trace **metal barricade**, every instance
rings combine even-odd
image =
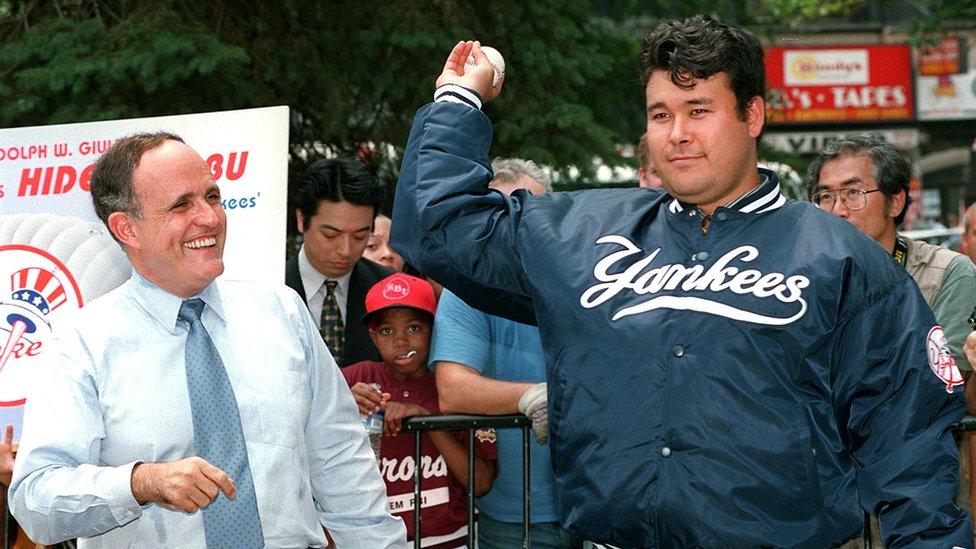
[[[467,490],[468,508],[468,548],[475,548],[474,501],[474,487],[475,470],[474,453],[475,429],[486,428],[502,429],[511,428],[522,428],[523,450],[523,548],[530,548],[530,448],[531,420],[521,414],[495,416],[448,414],[442,415],[419,416],[405,419],[402,424],[403,432],[414,432],[415,453],[414,498],[414,548],[421,549],[421,466],[421,438],[423,433],[431,431],[453,431],[466,430],[468,434],[468,486]]]
[[[493,428],[497,429],[522,428],[523,457],[523,548],[530,549],[530,450],[531,420],[521,414],[493,416],[449,414],[445,415],[420,416],[405,419],[402,424],[403,431],[415,433],[415,455],[414,492],[414,548],[420,549],[421,545],[421,466],[421,435],[425,432],[447,430],[451,431],[464,430],[468,431],[468,547],[473,549],[475,541],[474,516],[474,492],[472,488],[474,481],[474,431],[480,428]],[[3,548],[9,547],[10,528],[12,522],[8,508],[4,504],[3,515]],[[967,415],[953,430],[961,433],[976,431],[976,416]],[[872,546],[868,516],[865,512],[865,532],[863,536],[864,547],[870,549]],[[970,446],[971,456],[976,447],[976,435],[974,435]],[[971,474],[970,483],[972,487],[976,476]]]

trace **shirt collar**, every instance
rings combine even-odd
[[[327,277],[312,266],[308,258],[303,243],[298,254],[298,265],[299,271],[306,297],[309,299],[318,292],[319,292],[326,281]],[[355,268],[355,263],[352,269],[340,278],[331,280],[336,280],[339,291],[345,295],[348,291],[350,281],[352,272]]]
[[[173,334],[177,333],[176,329],[179,311],[184,299],[161,288],[141,275],[133,268],[129,284],[129,290],[134,300],[151,316],[165,328]],[[200,292],[188,298],[200,297],[208,307],[214,311],[220,319],[225,319],[225,314],[220,296],[219,288],[217,282],[212,282]]]
[[[728,209],[745,213],[765,213],[779,208],[785,204],[787,200],[786,196],[782,194],[777,175],[773,171],[763,168],[758,168],[759,176],[759,184],[744,194],[723,207]],[[672,213],[677,213],[689,208],[696,208],[694,204],[683,203],[673,198],[668,205],[668,210]]]

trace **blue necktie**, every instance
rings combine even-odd
[[[202,511],[207,548],[260,548],[265,546],[236,398],[219,354],[201,320],[204,303],[200,298],[183,301],[178,315],[179,319],[189,323],[185,355],[186,374],[191,407],[196,455],[224,471],[235,482],[237,493],[235,499],[231,500],[221,493],[214,502]]]

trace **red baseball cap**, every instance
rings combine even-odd
[[[365,299],[365,306],[366,314],[362,317],[362,321],[368,324],[372,315],[377,312],[385,309],[399,307],[408,307],[425,312],[433,316],[436,310],[436,301],[433,288],[430,283],[421,278],[402,273],[396,273],[385,278],[373,285],[367,293]]]

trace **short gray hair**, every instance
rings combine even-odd
[[[912,201],[909,191],[912,172],[910,163],[894,146],[875,133],[865,133],[830,142],[823,148],[809,166],[807,173],[807,194],[812,198],[817,191],[821,170],[827,162],[846,156],[863,156],[871,159],[874,166],[874,177],[883,193],[887,199],[904,191],[906,198],[902,211],[894,218],[895,226],[901,225]]]
[[[549,175],[544,170],[531,160],[516,158],[505,158],[497,157],[492,162],[492,169],[494,173],[494,180],[513,184],[517,183],[518,179],[524,175],[534,180],[547,192],[552,192],[552,184]]]

